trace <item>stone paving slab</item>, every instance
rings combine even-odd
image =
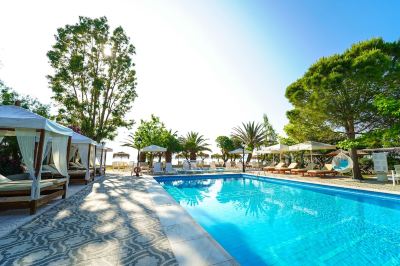
[[[9,233],[15,229],[28,222],[32,220],[36,217],[50,209],[63,201],[60,197],[40,207],[34,215],[29,215],[29,209],[18,209],[2,211],[0,213],[0,237],[1,237]],[[85,185],[75,184],[70,184],[68,188],[67,194],[67,198],[71,197],[80,191],[85,188]]]
[[[156,214],[152,209],[154,204],[146,188],[148,181],[142,178],[136,179],[131,177],[117,176],[111,176],[87,186],[84,189],[53,207],[44,211],[30,221],[0,238],[0,265],[178,265],[167,237]]]

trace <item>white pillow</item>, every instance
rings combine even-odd
[[[4,176],[0,174],[0,183],[4,183],[12,181],[11,180]]]

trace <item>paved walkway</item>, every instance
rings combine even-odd
[[[29,215],[29,209],[22,209],[2,210],[0,213],[0,238],[8,234],[17,228],[29,222],[41,214],[46,212],[52,208],[59,203],[63,202],[63,200],[60,196],[59,198],[53,200],[46,204],[41,206],[34,215]],[[73,196],[77,193],[86,188],[86,186],[81,184],[70,184],[68,188],[67,197],[68,198]]]
[[[146,179],[119,176],[113,176],[99,181],[91,185],[54,207],[38,216],[31,221],[0,238],[0,265],[143,265],[177,265],[168,240],[155,213],[151,209],[151,200],[146,192]]]

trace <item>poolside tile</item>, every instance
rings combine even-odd
[[[187,241],[179,242],[172,245],[171,246],[179,265],[213,265],[219,263],[225,262],[231,259],[230,257],[222,253],[220,249],[216,248],[207,236],[204,236],[199,238]],[[190,261],[187,259],[190,258]]]
[[[152,192],[151,200],[153,201],[153,204],[158,205],[169,205],[176,204],[176,201],[169,195],[163,191],[161,192]],[[150,193],[150,190],[149,191]]]
[[[160,222],[163,227],[166,227],[178,224],[184,223],[188,223],[192,222],[192,220],[187,214],[180,206],[172,205],[168,205],[164,206],[159,206],[155,207],[157,213],[159,217]]]
[[[171,243],[175,243],[194,239],[198,238],[204,235],[204,232],[201,231],[196,229],[196,225],[190,222],[185,223],[175,224],[170,226],[164,227],[164,231],[166,234],[168,238]]]
[[[238,266],[239,264],[234,260],[229,260],[219,263],[213,264],[213,266]],[[258,265],[256,264],[251,264],[254,265]]]

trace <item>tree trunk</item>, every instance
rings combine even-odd
[[[246,163],[249,163],[252,157],[252,153],[249,153],[247,158]],[[244,161],[244,158],[243,159]]]
[[[191,160],[195,161],[197,158],[196,153],[194,152],[190,152],[190,160],[193,161]]]
[[[362,180],[363,178],[360,170],[357,153],[357,149],[355,148],[351,148],[350,150],[350,154],[351,158],[353,161],[353,179],[355,179]],[[355,140],[356,136],[355,132],[354,123],[353,121],[348,121],[348,127],[346,127],[346,132],[348,139],[353,140]]]
[[[150,153],[149,156],[149,166],[152,167],[153,165],[153,160],[154,156],[153,153]]]
[[[139,162],[145,162],[146,160],[146,153],[144,152],[140,152],[139,158]]]
[[[361,173],[359,164],[358,160],[357,149],[355,148],[351,148],[350,150],[350,154],[353,161],[353,178],[356,179],[362,180],[363,178]]]
[[[167,151],[165,155],[165,159],[167,163],[171,163],[172,161],[172,153],[169,151]]]

